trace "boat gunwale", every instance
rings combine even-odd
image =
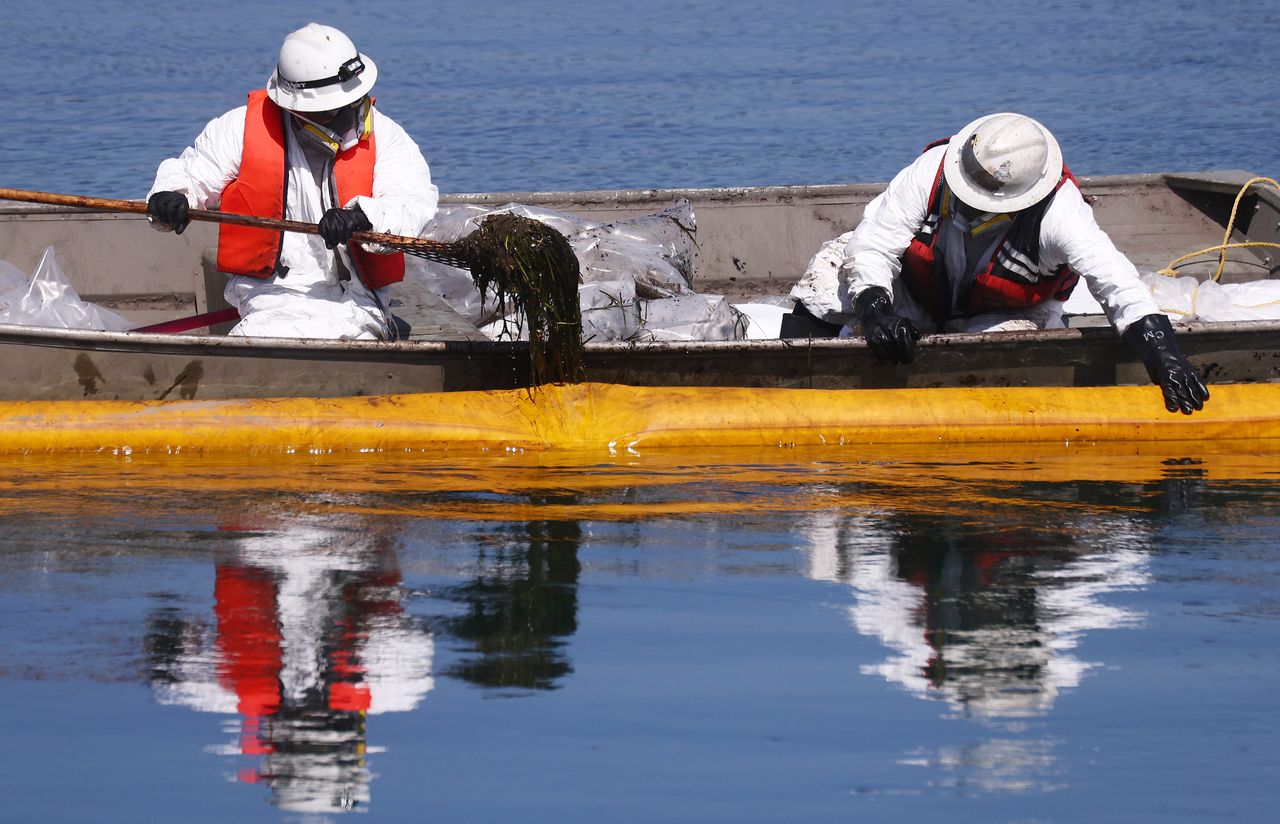
[[[350,360],[420,361],[425,357],[442,360],[500,357],[528,351],[527,341],[343,341],[308,339],[166,334],[63,329],[0,324],[0,344],[110,352],[136,352],[156,354],[197,354],[233,357],[296,358],[306,360]],[[708,356],[767,355],[792,353],[849,352],[867,349],[866,341],[860,338],[811,338],[722,341],[623,341],[589,342],[583,345],[586,358],[601,357],[691,354]],[[1109,325],[1047,330],[924,335],[917,344],[922,350],[968,348],[1013,349],[1030,344],[1064,344],[1120,340]],[[1280,321],[1257,320],[1177,325],[1179,339],[1206,339],[1280,333]]]

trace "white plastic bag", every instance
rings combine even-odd
[[[448,243],[456,241],[475,230],[477,220],[493,212],[491,208],[473,204],[440,204],[437,211],[422,233],[422,237]]]
[[[0,322],[36,327],[109,331],[127,331],[135,325],[119,314],[82,300],[56,261],[55,250],[51,246],[46,249],[25,287],[13,275],[22,273],[8,263],[0,275]]]
[[[500,308],[491,294],[482,298],[469,271],[407,254],[405,278],[408,283],[421,285],[429,292],[437,296],[452,309],[477,327],[482,326],[497,317]]]
[[[783,317],[790,311],[791,300],[787,298],[788,306],[760,302],[733,304],[733,308],[743,315],[747,320],[746,339],[779,339]]]
[[[1197,311],[1196,306],[1200,284],[1195,277],[1169,277],[1154,273],[1144,273],[1139,278],[1151,291],[1153,299],[1161,311],[1175,321],[1185,321],[1194,319]],[[1078,286],[1077,291],[1082,287]]]
[[[636,336],[641,324],[640,312],[637,304],[634,280],[624,280],[583,284],[579,291],[582,326],[582,338],[584,342],[595,341],[631,340]]]
[[[1245,283],[1221,284],[1211,281],[1200,284],[1196,302],[1196,318],[1204,322],[1260,320],[1280,320],[1280,280],[1262,280]]]
[[[602,223],[550,208],[508,203],[487,212],[470,206],[450,212],[438,226],[428,231],[433,238],[455,240],[470,233],[489,214],[511,213],[545,223],[564,235],[578,257],[583,283],[629,279],[635,280],[637,295],[642,298],[666,297],[689,293],[697,262],[696,225],[692,205],[682,197],[670,208],[656,213]]]
[[[579,293],[584,342],[623,341],[639,342],[654,341],[716,341],[749,339],[750,318],[727,302],[724,296],[692,294],[652,300],[636,299],[633,281],[619,281],[584,284]],[[512,313],[481,327],[484,334],[492,339],[528,340],[528,332],[523,315]]]
[[[627,340],[636,332],[635,310],[629,310],[632,318],[619,311],[616,299],[612,305],[599,304],[605,293],[630,295],[622,301],[634,305],[637,298],[660,298],[691,294],[690,284],[696,270],[698,252],[695,237],[696,227],[692,205],[683,198],[670,208],[657,213],[604,224],[550,208],[508,203],[493,209],[467,204],[444,204],[422,236],[452,243],[475,230],[485,216],[508,212],[543,222],[565,235],[578,258],[585,294],[580,295],[584,312],[595,313],[584,319],[584,340]],[[509,307],[499,307],[491,295],[480,297],[469,271],[410,256],[406,268],[406,279],[419,283],[491,337],[510,337],[522,324],[520,317],[501,317]],[[630,287],[620,291],[617,284],[626,281]],[[589,284],[601,284],[601,289],[586,289]]]
[[[1171,278],[1155,273],[1142,275],[1142,280],[1152,291],[1153,297],[1161,310],[1177,321],[1222,322],[1257,320],[1280,320],[1280,280],[1267,279],[1242,283],[1223,284],[1209,280],[1202,282],[1192,277]]]
[[[543,207],[514,203],[507,203],[485,214],[508,213],[542,222],[559,232],[567,238],[571,238],[578,233],[602,226],[599,222],[580,217],[564,211]],[[471,229],[478,228],[483,216],[479,215],[470,218]]]
[[[583,342],[597,342],[635,339],[642,323],[640,311],[635,294],[635,283],[630,280],[585,284],[578,290]],[[513,312],[481,327],[481,331],[492,340],[528,340],[528,330],[523,313]]]
[[[669,341],[725,341],[746,339],[749,322],[746,316],[731,306],[723,295],[689,294],[675,297],[640,302],[642,326],[637,336],[638,340]]]
[[[613,281],[628,277],[635,281],[637,297],[647,299],[671,297],[690,293],[698,258],[698,251],[695,239],[696,227],[692,204],[681,198],[673,207],[654,214],[620,220],[581,230],[567,237],[580,261],[583,282]]]
[[[13,322],[6,320],[11,306],[21,301],[29,286],[29,281],[25,273],[6,261],[0,261],[0,318],[5,318],[4,322]]]

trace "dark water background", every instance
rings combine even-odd
[[[1279,795],[1280,581],[1278,447],[1245,444],[1229,454],[1191,443],[1152,454],[890,454],[851,450],[572,459],[523,457],[253,461],[6,458],[0,469],[0,708],[5,713],[1,821],[327,820],[351,806],[377,820],[838,821],[1271,821]],[[373,2],[356,4],[6,3],[0,9],[6,127],[0,131],[0,186],[140,198],[158,164],[269,75],[282,34],[314,18],[341,26],[380,64],[379,101],[418,139],[444,192],[885,181],[927,142],[992,109],[1025,110],[1055,130],[1075,171],[1084,174],[1235,168],[1276,175],[1277,2],[908,4],[715,2]]]
[[[1280,2],[1172,2],[1166,0],[916,3],[659,0],[644,3],[577,0],[521,3],[493,0],[333,3],[14,2],[0,8],[7,127],[0,134],[0,186],[118,197],[144,196],[160,160],[183,149],[210,118],[243,102],[245,91],[265,84],[284,34],[313,19],[339,26],[378,64],[380,105],[419,141],[443,192],[859,182],[886,181],[927,143],[988,112],[1011,109],[1038,117],[1058,136],[1074,172],[1092,174],[1237,168],[1277,175],[1276,103],[1280,100],[1280,77],[1270,64],[1280,29]]]

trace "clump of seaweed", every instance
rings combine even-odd
[[[580,281],[579,261],[565,237],[549,225],[518,215],[502,213],[486,217],[474,232],[459,241],[476,285],[482,296],[491,293],[500,305],[510,305],[528,323],[532,385],[576,383],[583,379],[581,325],[578,289]]]

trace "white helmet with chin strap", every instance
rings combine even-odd
[[[953,137],[947,146],[943,167],[946,184],[961,202],[982,212],[1013,213],[1034,205],[1054,191],[1061,177],[1063,167],[1060,147],[1051,133],[1034,119],[1016,113],[997,113],[974,120]]]
[[[284,109],[300,112],[316,112],[337,109],[359,100],[369,93],[377,77],[377,67],[367,56],[358,52],[350,39],[338,29],[314,22],[286,36],[281,48],[277,67],[267,82],[267,93],[272,100]]]

